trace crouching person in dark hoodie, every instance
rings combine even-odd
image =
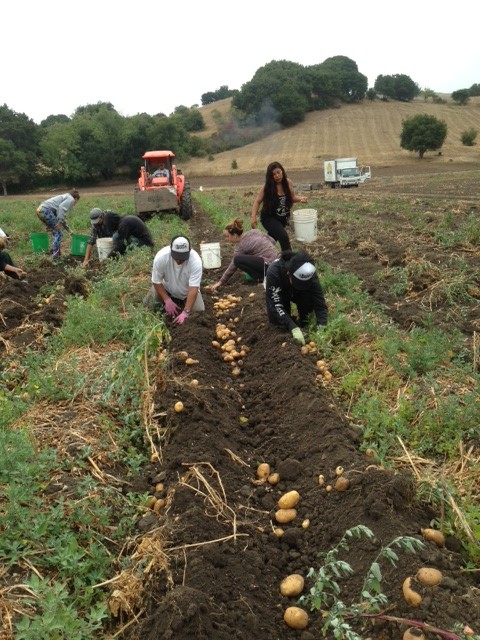
[[[305,252],[284,251],[280,258],[271,263],[266,272],[266,302],[268,318],[270,322],[290,332],[293,338],[303,345],[306,341],[301,328],[308,326],[308,317],[313,311],[318,327],[323,329],[327,325],[328,311],[323,292],[315,267],[313,259]],[[292,317],[291,306],[293,302],[297,306],[298,319]]]

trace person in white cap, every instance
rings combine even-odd
[[[166,314],[172,318],[175,324],[183,324],[192,311],[204,311],[205,307],[200,288],[203,271],[201,256],[191,248],[189,239],[183,236],[178,236],[173,238],[169,246],[162,248],[155,256],[152,269],[152,287],[143,302],[148,307],[154,309],[163,305]]]
[[[266,272],[266,301],[268,318],[271,323],[291,332],[293,338],[303,345],[305,340],[301,327],[307,327],[309,314],[313,312],[318,326],[323,328],[327,325],[328,317],[328,309],[315,267],[313,259],[305,252],[284,251],[279,259],[271,263]],[[296,305],[299,316],[297,320],[292,317],[291,306],[292,301]]]

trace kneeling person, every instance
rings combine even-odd
[[[309,313],[314,312],[318,328],[327,326],[328,312],[322,288],[320,284],[312,258],[304,252],[285,251],[279,259],[270,264],[266,273],[266,301],[268,318],[271,323],[290,331],[294,339],[305,345],[305,340],[301,327],[307,327]],[[291,308],[292,301],[297,307],[299,317],[297,321],[292,317]]]
[[[200,288],[203,270],[201,257],[196,251],[192,249],[188,238],[181,236],[173,238],[170,245],[161,249],[154,258],[152,272],[152,286],[143,303],[153,309],[162,304],[166,314],[173,318],[175,324],[183,324],[192,311],[204,311],[205,307]]]

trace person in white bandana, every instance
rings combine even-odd
[[[290,332],[293,338],[302,344],[305,344],[305,338],[301,328],[308,326],[309,316],[313,311],[318,328],[323,328],[327,325],[328,317],[328,310],[323,291],[316,270],[313,259],[305,252],[284,251],[280,258],[271,263],[266,272],[266,302],[268,318],[271,323]],[[298,318],[292,317],[291,303],[295,303],[298,311]]]

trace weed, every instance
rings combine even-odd
[[[299,602],[313,611],[320,610],[324,613],[324,623],[322,629],[322,633],[325,638],[331,632],[336,639],[355,640],[362,640],[362,636],[353,630],[348,620],[359,617],[367,611],[371,615],[384,609],[388,603],[387,597],[382,591],[381,584],[382,578],[381,561],[386,560],[395,567],[399,559],[394,547],[412,554],[424,548],[424,543],[416,538],[405,536],[399,536],[386,546],[382,548],[373,561],[365,577],[360,593],[360,602],[347,605],[340,599],[341,589],[338,580],[343,577],[347,577],[353,575],[353,569],[348,563],[337,558],[341,551],[349,551],[349,539],[360,539],[363,535],[371,540],[375,537],[373,533],[367,526],[359,525],[346,531],[336,546],[325,553],[318,555],[324,561],[319,570],[311,568],[306,577],[314,579],[314,583],[310,590],[309,594],[300,598]]]

